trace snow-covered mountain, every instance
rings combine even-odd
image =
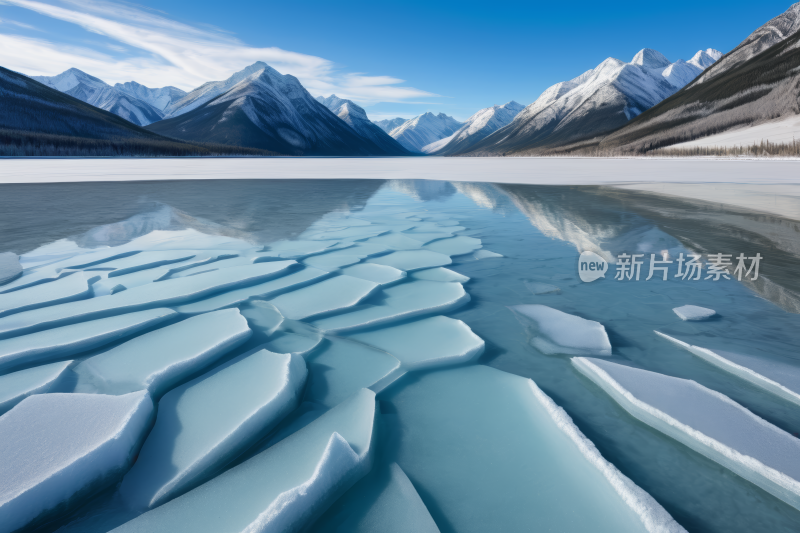
[[[623,126],[631,119],[670,96],[703,71],[700,65],[720,54],[711,49],[695,56],[696,62],[671,62],[660,53],[651,49],[643,49],[628,63],[610,57],[597,67],[569,81],[561,82],[550,87],[534,102],[521,111],[509,125],[497,131],[471,148],[472,153],[490,155],[541,149],[566,144],[593,137]]]
[[[390,132],[391,136],[407,149],[413,152],[421,153],[423,147],[451,135],[462,126],[462,123],[442,113],[435,115],[431,111],[407,121]]]
[[[451,135],[427,145],[422,148],[423,153],[434,155],[447,155],[469,151],[471,147],[497,130],[507,125],[523,110],[524,106],[514,101],[511,101],[503,105],[497,105],[482,109],[467,119],[463,126]]]
[[[151,104],[133,95],[107,84],[101,80],[75,68],[72,68],[56,76],[31,76],[37,81],[96,107],[113,113],[139,126],[145,126],[159,120],[163,117],[163,112]]]
[[[352,128],[362,137],[373,142],[384,149],[387,154],[400,155],[410,155],[407,150],[378,126],[369,120],[367,115],[364,109],[349,100],[339,98],[334,94],[327,98],[317,96],[317,100],[324,105]]]
[[[393,119],[386,119],[373,122],[378,126],[384,131],[388,134],[390,132],[403,124],[409,120],[399,117],[398,117]]]
[[[171,117],[149,126],[149,130],[175,138],[199,142],[210,142],[263,149],[291,155],[390,155],[387,150],[370,139],[361,137],[352,127],[309,94],[296,77],[283,75],[263,62],[258,62],[222,81],[210,82],[192,91],[171,106]]]
[[[187,93],[180,89],[170,86],[159,88],[150,88],[133,81],[122,84],[118,83],[114,86],[116,89],[147,103],[163,112],[168,107],[174,102],[184,97]]]

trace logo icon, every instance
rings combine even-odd
[[[579,277],[584,282],[592,282],[602,277],[604,278],[608,268],[608,262],[595,253],[590,251],[583,251],[579,258]]]

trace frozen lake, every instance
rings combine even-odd
[[[521,532],[536,527],[559,532],[788,532],[800,530],[799,459],[780,450],[794,448],[800,428],[798,405],[764,379],[743,379],[749,370],[776,379],[770,368],[800,369],[799,216],[792,216],[795,162],[603,160],[410,159],[406,160],[50,160],[0,161],[0,251],[20,254],[24,275],[0,287],[0,409],[0,522],[27,525],[35,532],[280,531],[292,528],[318,532]],[[680,253],[762,255],[758,279],[676,278]],[[592,357],[647,406],[633,409],[606,378],[576,369],[575,357]],[[610,262],[606,277],[587,283],[579,278],[578,259],[583,250]],[[699,431],[756,458],[743,469],[711,452]],[[644,254],[641,279],[615,280],[619,255]],[[708,321],[684,321],[672,310],[688,304],[717,311]],[[709,362],[687,346],[729,355],[737,370]],[[646,281],[651,258],[672,260],[667,281],[658,273]],[[660,424],[655,408],[693,427],[676,432]],[[689,408],[679,400],[691,381],[702,393]],[[659,384],[659,398],[647,396],[647,378]],[[714,415],[734,404],[732,423]],[[764,448],[754,434],[772,435]],[[702,174],[705,184],[684,184]],[[344,179],[309,180],[317,174]],[[770,205],[765,187],[776,188]],[[22,488],[38,495],[26,501]]]

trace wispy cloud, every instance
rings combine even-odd
[[[313,95],[335,94],[368,105],[380,102],[403,102],[437,95],[411,87],[403,86],[404,80],[389,76],[369,76],[362,73],[343,73],[331,60],[272,47],[259,48],[246,45],[228,33],[215,28],[191,26],[171,19],[162,14],[129,4],[99,0],[65,0],[59,5],[31,0],[0,0],[0,5],[6,4],[24,8],[42,15],[77,25],[88,31],[108,38],[126,46],[132,53],[123,59],[83,47],[70,47],[58,42],[0,32],[0,66],[34,75],[54,75],[73,66],[111,83],[134,80],[149,86],[173,85],[188,90],[208,81],[225,79],[235,72],[256,61],[264,61],[280,72],[297,76]]]
[[[38,28],[28,24],[17,21],[5,19],[0,19],[0,24],[10,25],[25,29],[32,30],[38,30]]]

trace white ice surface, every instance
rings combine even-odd
[[[0,418],[0,531],[5,533],[17,530],[43,514],[69,501],[84,491],[112,484],[129,464],[151,420],[153,405],[148,393],[141,391],[122,396],[113,396],[82,394],[45,394],[30,396]]]
[[[86,359],[75,367],[74,371],[78,376],[77,390],[83,392],[100,392],[118,394],[144,389],[148,390],[154,398],[158,398],[186,377],[201,371],[219,360],[224,354],[247,340],[252,333],[238,309],[226,309],[189,318],[177,323],[139,336],[110,350]]]
[[[20,312],[91,297],[92,293],[86,278],[92,276],[89,274],[76,273],[51,282],[33,286],[0,295],[0,317]]]
[[[374,393],[363,389],[357,394],[329,411],[295,433],[248,460],[195,489],[115,529],[114,533],[219,533],[225,531],[248,533],[277,533],[303,530],[313,518],[371,469],[374,425],[377,414]]]
[[[512,306],[509,308],[522,316],[525,323],[530,324],[533,328],[533,338],[530,343],[541,352],[547,354],[585,355],[606,356],[611,355],[611,345],[605,330],[602,324],[560,311],[544,305],[533,304]]]
[[[730,352],[717,349],[713,350],[691,345],[677,339],[656,331],[658,335],[684,348],[688,351],[714,365],[754,384],[793,403],[800,405],[800,366],[791,363],[787,360],[772,359],[745,354]]]
[[[470,278],[446,268],[440,267],[435,267],[435,268],[419,270],[412,273],[410,275],[413,279],[446,282],[453,282],[464,283],[470,280]]]
[[[800,454],[800,440],[760,418],[726,396],[690,381],[596,359],[573,358],[573,365],[602,388],[633,416],[670,436],[750,481],[796,508],[800,509],[800,462],[796,461]]]
[[[30,395],[46,393],[51,387],[62,375],[73,361],[63,361],[19,371],[13,373],[0,376],[0,416]]]
[[[279,296],[269,301],[282,313],[285,318],[300,320],[324,313],[345,309],[358,303],[379,287],[378,284],[367,280],[344,275],[340,275]]]
[[[363,263],[350,266],[342,269],[341,274],[363,279],[377,283],[383,286],[400,281],[407,276],[406,272],[389,266],[370,263]]]
[[[387,352],[400,360],[404,367],[409,370],[414,370],[460,364],[476,360],[484,351],[485,343],[462,321],[442,316],[437,316],[405,324],[352,335],[352,339],[378,348]]]
[[[379,305],[364,305],[355,310],[334,316],[323,318],[313,321],[313,325],[324,331],[331,332],[343,332],[362,327],[382,325],[397,320],[428,314],[433,314],[448,311],[469,302],[470,297],[459,283],[448,283],[420,280],[416,280],[384,289],[383,292],[386,297]]]
[[[672,309],[678,317],[685,321],[697,321],[704,320],[713,316],[716,315],[716,311],[710,309],[692,305],[686,305]]]
[[[161,308],[143,311],[56,328],[0,341],[0,373],[19,368],[29,367],[44,362],[66,357],[99,347],[170,319],[177,315],[173,310]]]
[[[444,254],[435,252],[428,250],[408,250],[406,251],[397,251],[387,255],[368,259],[368,263],[382,264],[408,272],[421,269],[430,268],[448,265],[452,263],[450,257]]]
[[[269,278],[277,276],[296,262],[292,261],[278,261],[231,268],[179,279],[169,280],[140,286],[110,295],[23,312],[0,318],[0,337],[17,335],[39,329],[137,310],[174,305],[201,298],[221,291],[254,284]]]
[[[267,433],[298,405],[307,374],[306,366],[301,357],[259,350],[255,353],[237,358],[169,392],[159,401],[156,423],[144,444],[137,460],[122,482],[120,493],[127,504],[137,509],[156,507],[190,490],[215,474]]]

